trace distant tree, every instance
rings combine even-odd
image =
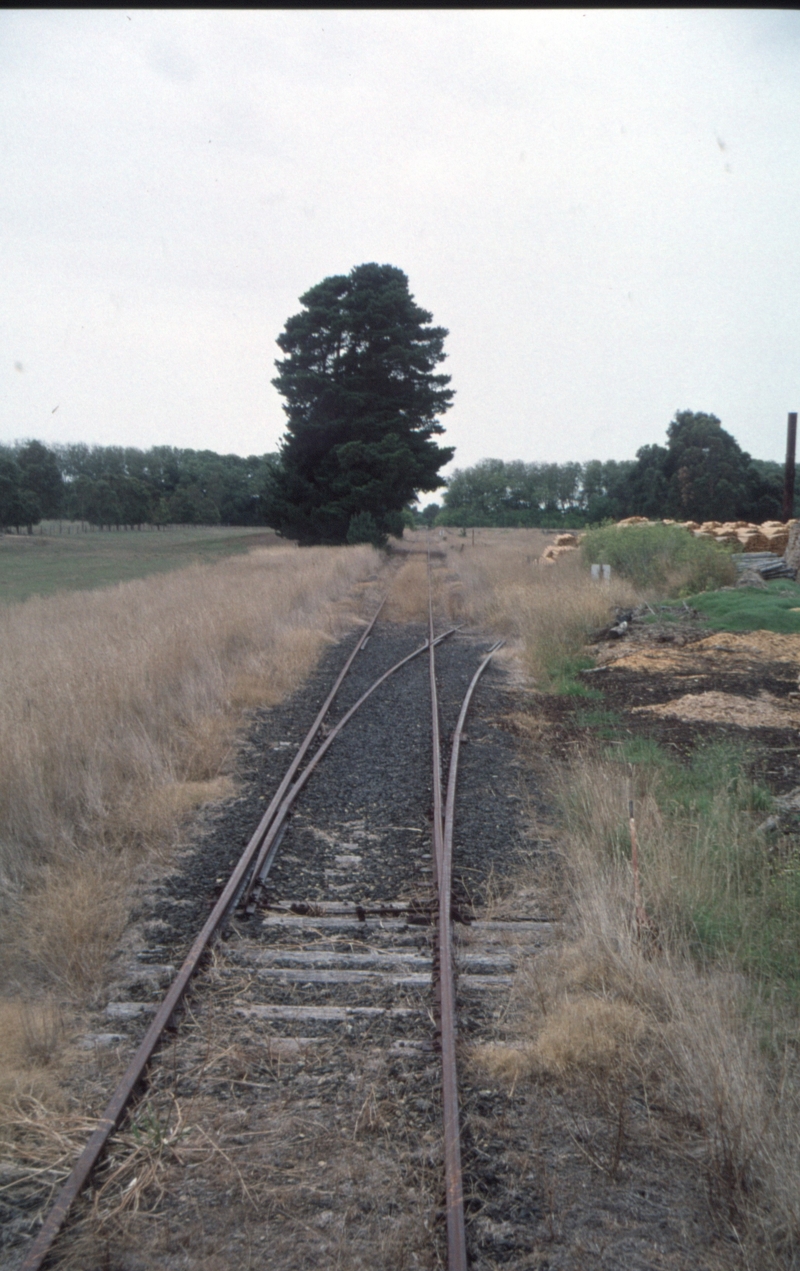
[[[88,490],[98,481],[104,481],[114,490],[119,507],[120,525],[139,525],[148,520],[164,524],[175,518],[194,517],[211,524],[252,525],[264,524],[271,477],[277,463],[276,455],[247,456],[229,455],[163,446],[144,451],[131,447],[73,445],[56,446],[56,457],[64,482],[67,514],[87,519],[85,504]],[[189,499],[180,493],[170,513],[169,502],[180,491],[191,488],[193,492]]]
[[[28,501],[32,516],[34,504],[39,508],[39,514],[35,519],[57,516],[61,509],[63,494],[63,482],[56,454],[38,441],[30,441],[17,450],[16,460],[20,470],[22,488],[28,490],[34,498]]]
[[[0,452],[0,529],[4,530],[12,526],[19,530],[20,525],[24,522],[24,509],[21,497],[21,472],[18,465],[10,454]]]
[[[220,513],[212,499],[196,484],[180,484],[167,502],[170,522],[178,524],[200,524],[211,525],[220,523]]]
[[[508,487],[505,463],[499,459],[486,458],[466,469],[456,469],[449,480],[444,498],[448,524],[502,524],[506,510]]]
[[[363,264],[346,275],[328,277],[300,297],[303,310],[289,319],[277,342],[286,357],[275,362],[279,375],[272,381],[284,399],[288,421],[267,519],[280,533],[304,543],[344,543],[352,520],[366,513],[372,517],[380,540],[402,529],[401,509],[420,491],[432,491],[444,484],[438,472],[452,457],[454,449],[438,446],[433,438],[444,431],[437,420],[453,403],[448,376],[435,371],[444,358],[445,328],[431,326],[432,315],[414,303],[405,273],[391,265]]]
[[[20,522],[17,526],[18,532],[21,524],[26,526],[28,534],[32,536],[34,527],[42,518],[42,507],[37,494],[24,486],[19,492],[19,508]]]
[[[92,481],[86,478],[82,489],[84,517],[91,523],[99,527],[117,525],[121,523],[120,505],[114,487],[109,481],[103,480]]]
[[[637,451],[637,460],[626,481],[626,502],[630,514],[698,520],[762,519],[779,514],[779,499],[774,484],[760,473],[749,456],[723,427],[717,417],[702,412],[680,411],[667,428],[667,446],[649,445]]]
[[[437,516],[441,509],[439,504],[435,502],[431,502],[424,507],[420,514],[420,519],[426,526],[433,526]]]
[[[623,493],[624,515],[637,515],[655,518],[672,516],[676,511],[670,493],[667,466],[669,456],[666,448],[655,444],[648,444],[637,451],[636,462],[628,475]]]
[[[716,416],[686,411],[677,413],[668,430],[668,456],[665,469],[672,505],[676,513],[686,519],[727,519],[750,512],[757,479],[748,454],[743,452],[731,434],[727,433]]]
[[[751,464],[760,478],[761,487],[757,505],[757,513],[753,516],[754,520],[761,521],[780,517],[782,513],[785,472],[785,465],[778,462],[752,459]],[[798,469],[796,464],[795,471],[795,508],[797,508],[800,495],[800,480],[798,480]],[[793,515],[797,515],[794,508]]]
[[[582,495],[583,467],[578,463],[554,464],[526,463],[519,461],[506,462],[498,459],[484,459],[469,468],[455,471],[449,481],[444,498],[444,507],[436,520],[442,524],[499,526],[580,523],[584,522]]]
[[[626,484],[629,476],[635,465],[635,461],[602,461],[596,460],[587,462],[584,466],[582,481],[582,506],[585,511],[587,522],[595,523],[610,519],[618,520],[628,514]]]
[[[131,526],[140,526],[150,519],[153,500],[151,493],[146,484],[141,480],[134,477],[123,476],[115,485],[121,524]]]

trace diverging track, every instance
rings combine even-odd
[[[427,632],[380,623],[356,640],[335,698],[324,702],[305,738],[298,737],[295,720],[270,746],[295,756],[230,873],[161,1004],[139,986],[134,999],[109,1003],[112,1026],[135,1033],[152,1020],[94,1135],[21,1266],[30,1271],[59,1256],[55,1242],[72,1206],[103,1154],[116,1126],[165,1092],[200,1126],[205,1115],[218,1186],[176,1147],[170,1186],[181,1189],[171,1204],[174,1239],[185,1223],[187,1207],[199,1213],[204,1257],[190,1256],[190,1265],[204,1265],[209,1242],[228,1248],[228,1265],[299,1266],[329,1255],[334,1232],[338,1266],[437,1265],[443,1252],[430,1196],[444,1201],[449,1271],[468,1266],[461,1173],[455,1027],[457,986],[460,1007],[478,1018],[510,984],[513,965],[502,924],[469,920],[469,863],[460,876],[453,913],[452,853],[457,812],[454,742],[446,801],[442,791],[433,617]],[[485,643],[452,631],[440,654],[447,666],[445,742],[461,731],[470,693],[492,656]],[[149,930],[144,965],[173,959],[204,896],[182,897],[181,933],[168,897]],[[215,826],[203,851],[219,870],[212,847],[228,856],[248,810],[239,808]],[[266,1216],[260,1234],[224,1200],[240,1184],[243,1208],[261,1207]],[[235,1235],[225,1213],[249,1233],[250,1261],[229,1258]],[[378,1174],[389,1188],[388,1217],[369,1213],[381,1207]],[[150,1264],[172,1265],[168,1246],[153,1247]],[[542,927],[515,923],[515,938],[536,938]],[[210,968],[206,952],[224,932]],[[196,972],[201,972],[185,1006],[182,999]],[[405,1256],[392,1258],[393,1239]]]

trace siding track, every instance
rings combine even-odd
[[[446,797],[443,801],[435,647],[459,629],[435,635],[431,599],[428,636],[359,692],[346,678],[366,646],[382,609],[363,631],[314,720],[162,1001],[110,1002],[107,1017],[130,1024],[156,1013],[98,1124],[21,1264],[22,1271],[36,1271],[45,1264],[73,1205],[143,1084],[166,1029],[178,1026],[177,1014],[192,977],[207,963],[208,949],[233,921],[236,937],[225,949],[233,965],[247,974],[247,988],[232,1001],[233,1016],[258,1030],[269,1059],[294,1058],[343,1034],[350,1045],[375,1045],[404,1065],[405,1075],[430,1092],[423,1104],[442,1103],[448,1271],[467,1271],[456,1058],[456,971],[460,996],[475,1001],[510,987],[513,962],[496,931],[530,925],[472,922],[454,946],[454,925],[452,863],[459,745],[472,693],[498,645],[486,651],[469,683],[454,733]],[[371,809],[384,805],[372,819],[347,815],[363,798],[365,756],[353,764],[337,738],[374,693],[371,709],[382,720],[385,743],[370,757],[378,772],[370,777]],[[340,806],[320,817],[310,776],[329,753]],[[410,702],[404,668],[427,651],[431,715],[424,726],[418,692]],[[428,751],[430,780],[420,783],[418,765],[398,764],[390,740],[392,733],[417,742],[418,762]],[[473,668],[480,655],[474,639],[459,640]],[[432,1082],[432,1060],[439,1053],[440,1078]]]

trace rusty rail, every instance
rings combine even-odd
[[[437,1004],[440,1030],[445,1176],[445,1205],[448,1271],[468,1271],[464,1207],[457,1072],[455,980],[451,915],[452,885],[452,854],[458,763],[463,727],[474,690],[480,677],[503,641],[497,642],[484,658],[474,676],[464,697],[453,738],[449,766],[445,811],[442,819],[440,731],[435,669],[430,553],[428,559],[429,589],[429,666],[432,719],[433,803],[434,807],[433,839],[434,881],[438,902],[437,947]]]
[[[86,1184],[102,1153],[110,1136],[119,1124],[130,1101],[141,1081],[163,1033],[179,1005],[208,945],[222,924],[241,892],[254,857],[260,848],[267,853],[277,839],[289,809],[316,766],[341,730],[358,709],[386,679],[428,648],[428,640],[380,676],[347,712],[331,731],[297,780],[290,785],[321,724],[322,719],[356,654],[362,646],[377,618],[379,609],[351,655],[267,809],[177,975],[163,999],[149,1028],[116,1088],[99,1122],[58,1194],[19,1271],[39,1271],[59,1232],[72,1205]],[[439,643],[460,628],[454,626],[435,640]]]
[[[482,661],[469,686],[463,701],[453,739],[449,765],[438,891],[438,950],[441,1046],[447,1227],[448,1235],[448,1271],[466,1271],[467,1265],[457,1079],[455,981],[451,920],[453,835],[458,762],[463,727],[474,690],[481,675],[503,641],[494,645]]]

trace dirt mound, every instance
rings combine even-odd
[[[746,728],[795,728],[800,726],[800,706],[787,705],[785,701],[766,692],[761,692],[756,699],[717,691],[708,691],[697,694],[687,694],[665,703],[635,707],[633,712],[675,717],[686,721],[731,724]]]

